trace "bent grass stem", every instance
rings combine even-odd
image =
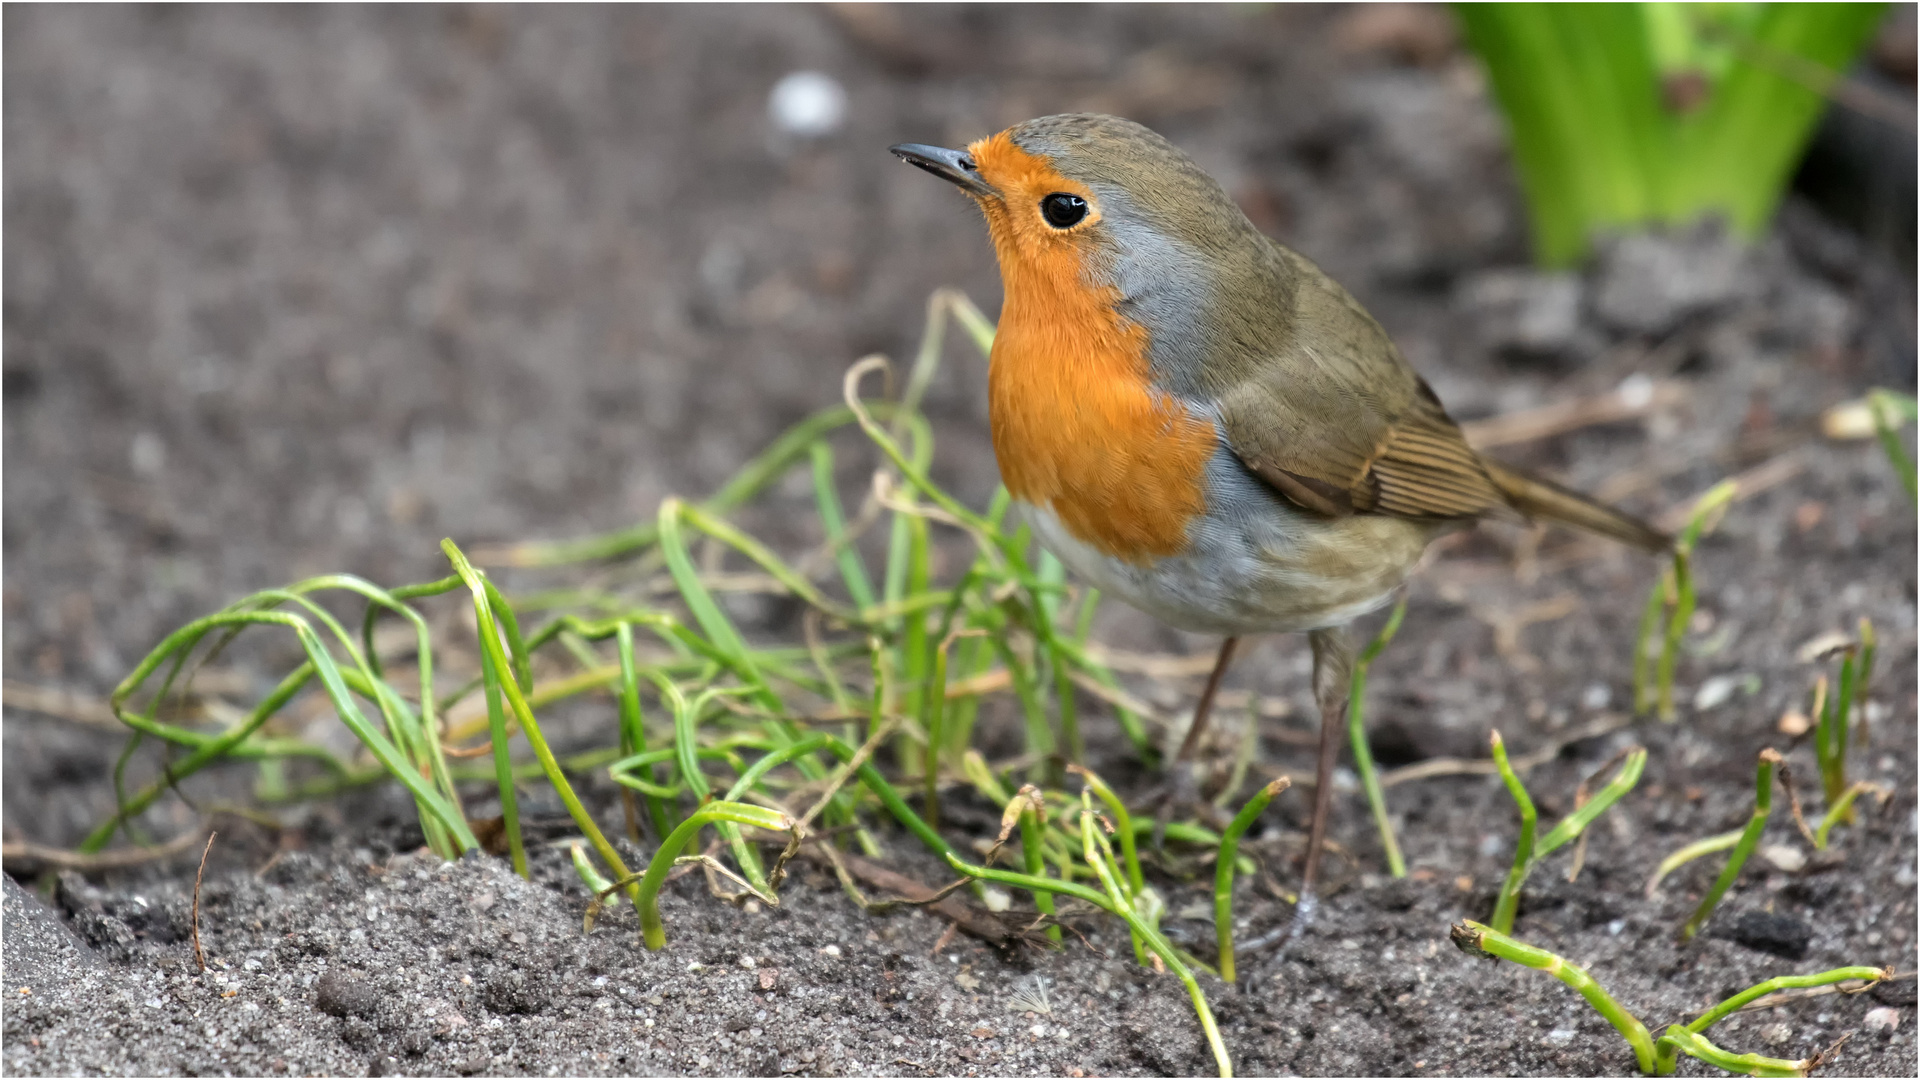
[[[1737,877],[1747,858],[1757,845],[1771,811],[1775,768],[1782,762],[1781,754],[1768,747],[1758,754],[1755,807],[1724,868],[1695,911],[1678,932],[1678,941],[1684,945],[1693,939]]]
[[[1589,801],[1567,816],[1536,843],[1537,813],[1525,786],[1510,765],[1501,736],[1497,730],[1490,733],[1492,757],[1505,784],[1519,809],[1521,824],[1512,867],[1498,897],[1490,925],[1501,934],[1511,932],[1524,882],[1541,859],[1580,836],[1591,823],[1633,788],[1644,770],[1648,754],[1644,748],[1635,747],[1626,754],[1615,777]]]
[[[1269,783],[1252,797],[1230,823],[1221,840],[1216,864],[1214,913],[1218,948],[1218,970],[1222,980],[1232,984],[1235,980],[1235,967],[1233,937],[1232,893],[1235,869],[1235,858],[1241,838],[1275,796],[1290,785],[1290,777],[1280,777]]]

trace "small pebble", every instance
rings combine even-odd
[[[816,71],[796,71],[785,76],[773,87],[769,100],[769,115],[777,127],[787,134],[808,138],[830,134],[841,125],[846,111],[847,95],[839,82],[830,76]]]
[[[1708,935],[1732,941],[1745,947],[1791,960],[1804,959],[1813,933],[1812,927],[1802,919],[1779,913],[1750,910],[1733,917],[1709,923]]]
[[[1791,1029],[1784,1023],[1777,1022],[1764,1027],[1759,1033],[1762,1041],[1771,1047],[1781,1047],[1786,1045],[1791,1041],[1792,1035]]]
[[[1703,682],[1694,695],[1693,706],[1696,711],[1708,711],[1725,703],[1739,686],[1741,681],[1741,675],[1718,675],[1710,678]]]
[[[1546,1033],[1542,1041],[1549,1044],[1563,1046],[1568,1044],[1574,1039],[1576,1032],[1570,1028],[1555,1028]]]
[[[1881,1007],[1868,1011],[1863,1019],[1863,1027],[1870,1032],[1882,1032],[1890,1034],[1898,1028],[1900,1021],[1899,1011],[1889,1007]]]
[[[1797,873],[1807,865],[1807,856],[1795,847],[1785,844],[1772,844],[1761,847],[1760,853],[1763,858],[1777,869],[1787,873]]]

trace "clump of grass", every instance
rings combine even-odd
[[[1710,529],[1738,493],[1738,483],[1728,479],[1699,497],[1687,523],[1675,541],[1671,567],[1655,582],[1644,609],[1633,652],[1633,691],[1636,716],[1652,711],[1669,723],[1677,718],[1671,689],[1683,638],[1695,610],[1696,598],[1690,559],[1701,536]],[[1656,652],[1653,644],[1658,634],[1659,647]]]
[[[1771,1076],[1805,1076],[1820,1065],[1825,1055],[1796,1060],[1770,1058],[1755,1054],[1733,1054],[1711,1043],[1704,1032],[1743,1006],[1763,996],[1783,989],[1820,987],[1855,980],[1871,983],[1893,976],[1892,968],[1844,967],[1811,975],[1778,977],[1751,987],[1712,1007],[1687,1025],[1673,1024],[1656,1040],[1644,1023],[1612,997],[1588,972],[1555,954],[1517,940],[1489,926],[1467,920],[1452,927],[1451,939],[1458,948],[1472,955],[1502,959],[1551,974],[1576,991],[1626,1039],[1644,1076],[1669,1076],[1675,1072],[1681,1053],[1738,1075]]]
[[[783,791],[824,783],[835,765],[860,781],[826,801],[823,821],[876,856],[881,851],[864,823],[876,811],[893,817],[937,853],[948,847],[868,761],[853,762],[851,744],[886,728],[888,755],[928,792],[956,769],[970,741],[971,711],[997,674],[1015,690],[1029,729],[1028,758],[1043,766],[1060,745],[1077,753],[1079,738],[1066,689],[1075,678],[1112,686],[1114,676],[1084,648],[1090,596],[1077,607],[1058,567],[1032,563],[1026,533],[1003,527],[1004,491],[983,514],[966,509],[926,478],[933,440],[917,405],[940,360],[946,327],[957,321],[984,356],[993,330],[964,297],[945,291],[932,298],[928,331],[899,401],[863,401],[856,389],[881,361],[855,366],[844,403],[801,422],[707,501],[667,500],[651,522],[588,542],[514,547],[490,555],[527,566],[623,557],[626,569],[585,585],[510,600],[455,544],[442,545],[455,573],[438,581],[388,590],[346,575],[318,578],[248,597],[167,637],[120,686],[112,705],[136,735],[116,774],[120,808],[86,842],[95,851],[175,785],[219,760],[268,762],[277,798],[315,797],[394,777],[414,795],[427,844],[448,859],[479,846],[458,785],[487,780],[499,799],[501,832],[517,873],[528,873],[515,786],[537,776],[555,789],[609,880],[622,881],[639,905],[642,890],[574,791],[570,772],[605,767],[625,795],[629,833],[667,838],[722,788],[745,786],[735,797],[777,800]],[[241,631],[261,625],[291,630],[307,658],[238,724],[209,733],[169,714],[197,669]],[[820,564],[837,573],[840,596],[725,518],[797,468],[810,472],[826,537]],[[790,595],[811,612],[807,648],[753,644],[729,616],[723,593],[743,588]],[[619,742],[563,761],[545,739],[537,711],[595,692],[612,696]],[[346,761],[307,739],[270,734],[270,723],[318,691],[359,740],[363,755]],[[842,510],[832,437],[854,426],[881,452],[882,466],[857,514]],[[420,604],[463,587],[474,597],[474,635],[463,650],[434,632]],[[712,819],[741,878],[765,892],[769,875],[737,819]],[[186,751],[145,788],[127,791],[127,761],[143,739]],[[935,532],[945,529],[973,547],[956,581],[933,579]],[[358,640],[315,597],[343,593],[366,605]],[[415,630],[407,649],[376,643],[380,614],[398,614]],[[442,685],[448,649],[479,657],[458,687]],[[875,526],[890,528],[880,566],[872,566],[860,542]],[[808,722],[842,723],[843,739],[810,739]],[[484,772],[464,763],[477,754],[492,757]],[[661,570],[672,602],[657,599]]]
[[[1644,768],[1648,752],[1642,747],[1633,747],[1618,759],[1619,769],[1612,779],[1591,799],[1579,806],[1536,842],[1537,812],[1526,788],[1509,763],[1502,738],[1497,730],[1489,735],[1493,760],[1519,810],[1521,821],[1512,868],[1499,894],[1491,919],[1493,927],[1501,933],[1511,932],[1524,883],[1537,864],[1549,854],[1579,837],[1590,824],[1635,786]],[[1612,768],[1611,761],[1601,771]]]
[[[1088,645],[1097,594],[1069,590],[1063,567],[1003,520],[1011,500],[1001,490],[983,513],[965,507],[927,478],[933,439],[917,404],[941,358],[944,329],[956,321],[984,356],[993,330],[964,297],[945,291],[932,299],[928,332],[898,400],[866,401],[858,389],[886,363],[870,357],[848,373],[844,404],[802,421],[707,501],[667,499],[648,523],[588,541],[485,552],[496,561],[547,568],[582,559],[621,561],[581,583],[511,599],[457,544],[444,542],[449,577],[390,590],[339,575],[256,594],[168,636],[121,686],[113,705],[136,735],[122,761],[119,810],[89,840],[96,849],[192,773],[225,759],[264,763],[274,799],[318,798],[394,777],[414,796],[427,843],[446,859],[480,847],[467,801],[496,797],[500,816],[484,830],[522,876],[531,873],[520,821],[520,784],[546,782],[567,808],[581,839],[569,848],[574,869],[593,895],[585,923],[618,891],[633,903],[647,948],[666,945],[657,892],[673,865],[700,864],[715,895],[777,904],[782,866],[802,836],[884,857],[876,820],[891,819],[936,855],[959,858],[936,826],[941,785],[961,777],[1010,808],[1009,833],[1016,831],[1040,920],[1056,942],[1055,895],[1080,887],[1123,916],[1141,962],[1191,979],[1207,965],[1168,944],[1157,928],[1165,904],[1142,872],[1136,824],[1108,785],[1084,769],[1073,691],[1118,687]],[[212,733],[177,719],[193,673],[241,631],[258,625],[291,629],[307,658],[239,723]],[[790,561],[728,518],[794,470],[808,475],[824,538],[810,559]],[[726,594],[743,590],[783,594],[804,610],[805,645],[757,642],[734,621]],[[971,743],[980,696],[1010,690],[1024,725],[1026,748],[1013,767],[990,767]],[[650,833],[657,843],[645,869],[631,872],[576,789],[581,775],[602,771],[620,794],[629,837]],[[597,694],[609,701],[606,739],[567,755],[548,742],[540,715],[560,703]],[[317,692],[362,743],[361,754],[343,759],[303,737],[271,733],[274,718],[309,708]],[[881,462],[858,506],[841,501],[835,439],[855,427]],[[1072,796],[1038,785],[1074,766],[1118,827],[1118,853],[1103,829],[1089,843]],[[186,751],[149,785],[128,793],[123,772],[140,740]],[[1238,830],[1223,838],[1192,822],[1172,822],[1167,837],[1213,849],[1226,873],[1253,868],[1237,851]],[[473,614],[464,643],[428,606],[455,591],[469,595]],[[314,596],[341,593],[364,604],[357,638]],[[951,574],[936,574],[935,540],[954,540],[970,549]],[[1121,704],[1115,711],[1130,742],[1151,746],[1139,717]],[[413,632],[403,648],[379,631],[382,614],[399,615]],[[709,827],[721,843],[707,854],[686,850]],[[770,864],[761,847],[777,835],[787,842]]]
[[[969,880],[995,883],[1032,892],[1048,892],[1077,899],[1124,921],[1138,949],[1144,951],[1153,967],[1172,972],[1187,990],[1221,1076],[1233,1076],[1232,1063],[1203,990],[1194,975],[1194,968],[1205,968],[1195,958],[1174,946],[1159,930],[1154,919],[1141,911],[1140,895],[1129,888],[1106,834],[1112,827],[1110,822],[1102,822],[1092,808],[1093,784],[1082,789],[1077,816],[1080,862],[1097,884],[1098,888],[1071,881],[1072,869],[1064,865],[1061,878],[1006,871],[968,863],[955,854],[947,855],[949,866]]]

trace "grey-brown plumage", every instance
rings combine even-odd
[[[1331,518],[1367,514],[1441,521],[1505,515],[1562,523],[1654,551],[1669,547],[1670,538],[1637,518],[1477,453],[1382,328],[1348,292],[1307,259],[1260,233],[1213,179],[1162,137],[1137,123],[1109,116],[1072,114],[1032,120],[1011,130],[1015,142],[1101,194],[1107,209],[1104,268],[1154,337],[1154,375],[1171,392],[1216,403],[1227,442],[1247,467],[1297,507]]]

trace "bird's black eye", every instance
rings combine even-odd
[[[1041,202],[1042,215],[1050,225],[1059,229],[1067,229],[1083,220],[1088,212],[1088,203],[1082,198],[1072,194],[1056,192],[1045,196]]]

